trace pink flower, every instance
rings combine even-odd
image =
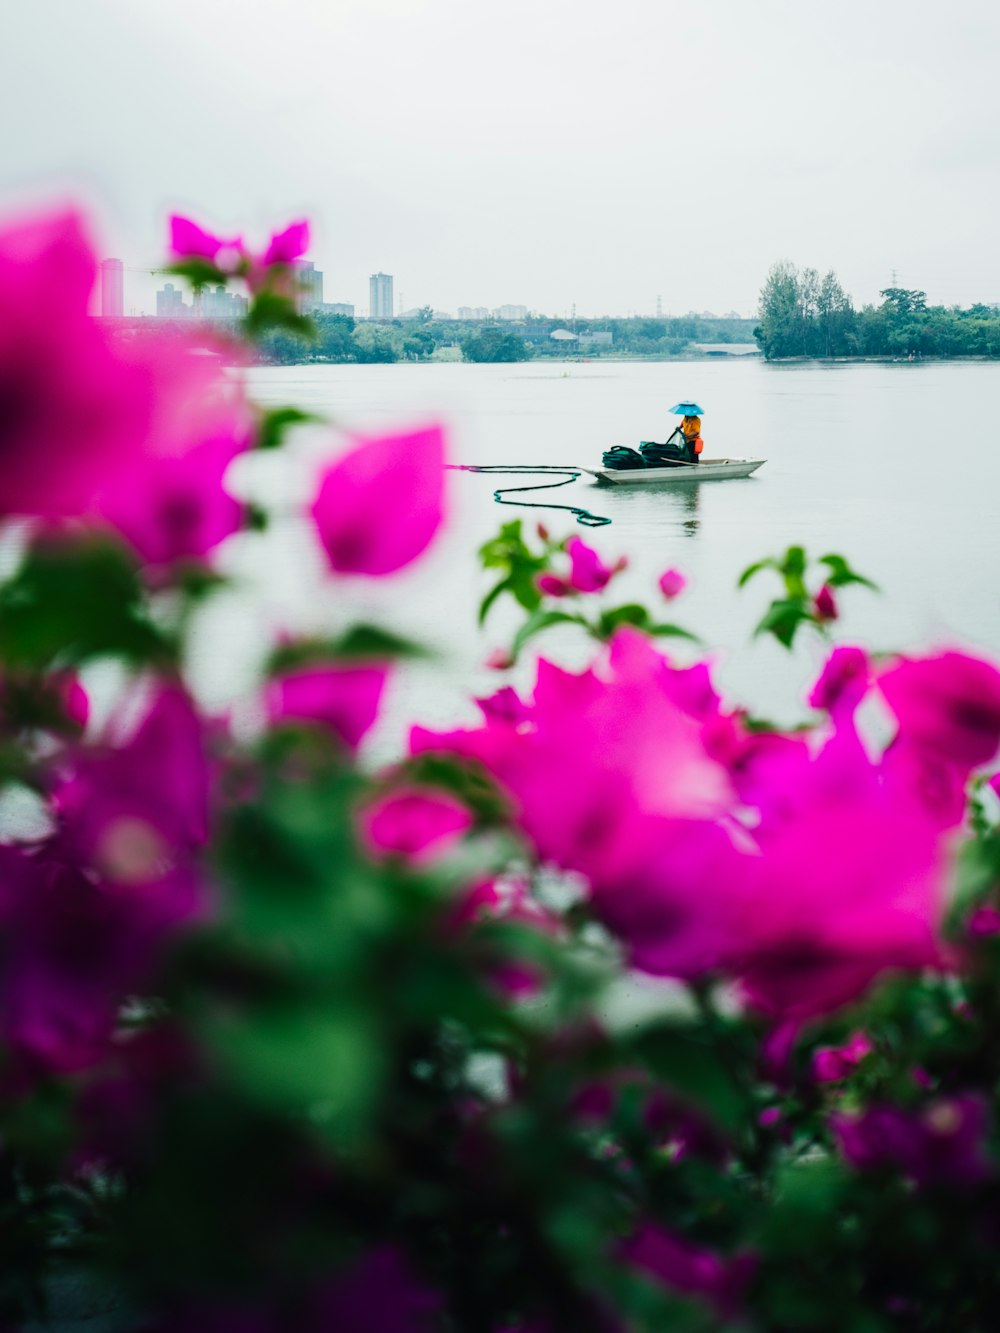
[[[225,239],[206,230],[189,219],[179,215],[170,217],[170,249],[176,260],[202,259],[228,273],[243,273],[253,291],[268,285],[274,267],[287,268],[308,251],[310,240],[309,223],[304,220],[294,222],[272,236],[263,254],[252,253],[240,237]]]
[[[620,629],[609,648],[606,679],[591,670],[575,676],[540,658],[529,727],[519,729],[489,718],[485,728],[437,736],[415,729],[410,741],[414,750],[447,749],[481,761],[515,800],[518,822],[542,858],[596,877],[623,872],[646,847],[634,835],[635,817],[664,816],[696,818],[720,813],[731,792],[726,774],[703,750],[700,725],[673,702],[663,660],[643,633]]]
[[[813,1058],[813,1076],[819,1082],[831,1082],[840,1081],[848,1077],[853,1071],[874,1049],[873,1044],[864,1032],[855,1032],[842,1047],[825,1047],[817,1049]]]
[[[45,730],[61,734],[78,734],[84,730],[89,714],[89,700],[76,674],[70,670],[50,672],[43,679],[34,674],[10,670],[0,677],[0,730],[11,732],[22,730]]]
[[[509,650],[498,647],[490,651],[485,660],[484,664],[488,669],[500,671],[507,670],[514,665],[514,660]]]
[[[141,356],[121,352],[107,325],[88,316],[88,302],[97,266],[80,217],[72,212],[37,217],[0,229],[0,289],[4,294],[0,319],[0,515],[23,514],[56,517],[81,513],[103,483],[143,448],[154,414],[155,386]]]
[[[351,750],[356,750],[376,720],[388,673],[384,666],[374,664],[355,666],[328,663],[303,667],[283,673],[269,683],[266,690],[266,704],[271,725],[287,722],[316,724],[332,733]]]
[[[807,698],[811,707],[833,713],[845,710],[851,714],[867,692],[871,678],[868,657],[862,648],[849,646],[842,646],[834,649],[827,660],[820,676]]]
[[[938,1186],[953,1190],[977,1186],[995,1173],[985,1148],[990,1113],[981,1095],[968,1093],[930,1102],[919,1113],[886,1104],[874,1104],[858,1115],[834,1115],[830,1122],[846,1160],[859,1171],[895,1168],[923,1187]]]
[[[234,458],[245,449],[249,438],[233,431],[194,444],[190,451],[176,457],[149,457],[143,466],[120,473],[102,493],[95,509],[130,542],[144,564],[160,567],[208,556],[224,539],[243,528],[244,506],[224,489],[223,478]]]
[[[745,1254],[725,1258],[651,1222],[645,1222],[621,1245],[619,1254],[626,1263],[647,1273],[671,1289],[705,1299],[726,1322],[738,1317],[757,1264],[756,1256]]]
[[[588,593],[601,591],[622,566],[619,564],[613,567],[605,565],[596,551],[587,545],[578,537],[573,537],[567,542],[566,549],[571,561],[569,585],[578,592]]]
[[[611,643],[605,679],[593,670],[574,676],[541,659],[529,718],[514,725],[492,714],[483,728],[438,736],[415,730],[410,741],[414,751],[444,749],[475,759],[485,766],[513,802],[515,822],[541,858],[587,875],[591,882],[594,905],[602,919],[627,942],[634,965],[665,974],[691,975],[717,963],[730,946],[729,929],[722,903],[741,876],[741,866],[728,832],[712,820],[723,811],[731,792],[724,771],[704,753],[700,723],[680,708],[671,696],[673,684],[665,662],[643,634],[622,629]]]
[[[169,248],[174,258],[181,260],[193,258],[203,259],[210,263],[216,264],[221,252],[231,252],[242,253],[244,249],[242,240],[238,238],[227,240],[207,231],[189,219],[179,215],[172,215],[169,219],[169,229],[170,233]]]
[[[478,926],[499,922],[508,922],[549,935],[557,934],[561,928],[559,920],[539,906],[523,881],[488,880],[475,885],[462,896],[449,916],[449,926],[472,931]],[[493,940],[489,941],[493,947],[485,961],[485,973],[504,996],[515,998],[537,993],[545,978],[536,960],[518,954],[515,940]]]
[[[69,756],[67,771],[61,776],[54,795],[66,851],[111,885],[130,890],[150,929],[157,933],[194,914],[205,899],[197,856],[209,833],[209,771],[201,723],[188,697],[178,685],[159,685],[135,730],[123,742],[81,746]]]
[[[394,572],[416,559],[430,543],[443,520],[444,440],[440,426],[409,434],[367,440],[325,471],[311,511],[331,567],[338,572],[379,576]]]
[[[360,829],[370,851],[377,856],[396,855],[415,862],[429,861],[450,849],[472,825],[472,816],[463,804],[445,792],[412,787],[391,792],[363,808],[359,817]]]
[[[987,904],[979,907],[971,914],[967,923],[967,931],[972,937],[983,938],[990,937],[1000,934],[1000,911],[995,906]]]
[[[543,573],[536,578],[536,585],[543,594],[556,597],[563,597],[569,595],[573,590],[571,584],[566,580],[551,573]]]
[[[308,221],[301,220],[290,224],[282,230],[273,234],[260,261],[265,268],[276,264],[289,265],[306,254],[310,244],[310,230]]]
[[[486,718],[493,718],[516,726],[530,719],[530,710],[510,685],[502,687],[490,696],[474,700]]]
[[[993,760],[1000,745],[1000,671],[991,663],[954,651],[919,659],[903,659],[880,676],[878,684],[890,708],[899,721],[900,737],[968,770]]]
[[[837,619],[839,614],[833,590],[828,584],[824,584],[814,598],[813,607],[815,617],[820,621],[827,622]]]
[[[942,966],[943,950],[938,936],[944,908],[945,869],[943,851],[931,827],[905,807],[886,801],[855,805],[818,798],[810,808],[801,808],[794,819],[774,829],[761,845],[761,854],[748,863],[742,919],[735,927],[743,958],[734,965],[751,1002],[782,1021],[799,1020],[834,1010],[859,995],[886,970]]]
[[[139,954],[140,932],[129,898],[99,885],[52,853],[30,857],[0,846],[0,942],[5,962],[0,982],[0,1032],[14,1052],[34,1065],[60,1072],[86,1068],[101,1059],[111,1041],[121,1001],[140,981],[146,956]]]
[[[326,1282],[310,1303],[310,1313],[297,1325],[302,1333],[393,1333],[433,1333],[442,1327],[442,1302],[440,1296],[417,1276],[404,1254],[396,1246],[382,1245],[356,1260],[347,1270]]]
[[[671,600],[679,595],[686,586],[687,581],[684,575],[678,570],[674,568],[669,568],[661,575],[658,581],[658,585],[661,592],[666,599]]]

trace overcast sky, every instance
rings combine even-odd
[[[1000,301],[997,255],[1000,190],[1000,4],[987,0],[638,0],[23,0],[8,0],[0,58],[0,180],[6,201],[81,196],[97,211],[104,250],[141,269],[161,257],[168,210],[185,209],[207,224],[257,234],[305,213],[315,225],[314,259],[325,272],[325,298],[368,308],[368,275],[377,268],[392,273],[407,306],[523,304],[553,314],[645,313],[701,310],[753,312],[767,267],[779,257],[837,272],[857,303],[870,301],[897,270],[900,284],[925,288],[932,302]],[[130,272],[126,306],[150,308],[154,283]]]

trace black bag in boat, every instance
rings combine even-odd
[[[626,446],[616,446],[602,453],[602,463],[604,467],[616,470],[642,469],[646,464],[641,454],[636,450]]]
[[[650,441],[645,441],[640,444],[640,455],[645,467],[667,467],[680,465],[686,461],[684,447],[671,442],[661,443]]]

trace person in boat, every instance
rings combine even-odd
[[[685,460],[691,463],[698,463],[700,460],[699,456],[702,452],[703,444],[700,433],[701,429],[701,417],[696,415],[684,415],[681,421],[679,429],[683,438]]]
[[[700,433],[701,427],[701,417],[696,415],[684,415],[680,423],[667,440],[667,444],[676,444],[680,451],[680,458],[689,463],[698,463],[703,444]]]

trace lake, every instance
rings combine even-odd
[[[666,436],[675,423],[666,410],[681,397],[703,404],[706,454],[767,458],[756,477],[659,491],[598,488],[586,479],[551,494],[611,516],[610,527],[581,530],[570,516],[499,507],[492,502],[493,477],[450,473],[451,521],[437,547],[412,571],[391,581],[345,580],[316,594],[316,552],[299,522],[287,516],[261,541],[240,538],[226,557],[227,569],[256,583],[256,594],[234,591],[205,619],[195,646],[195,668],[205,695],[223,702],[250,685],[250,675],[236,670],[234,648],[264,643],[275,628],[319,630],[357,615],[391,616],[396,626],[429,640],[439,652],[433,666],[408,671],[397,686],[379,748],[399,744],[406,720],[446,723],[467,715],[458,697],[495,688],[499,680],[481,662],[515,622],[507,613],[477,633],[474,608],[488,585],[475,560],[475,548],[504,521],[521,513],[530,524],[541,516],[554,532],[579,532],[608,558],[627,553],[633,563],[614,587],[619,599],[659,600],[654,580],[669,565],[684,570],[691,585],[669,613],[717,650],[718,676],[729,697],[788,724],[820,657],[809,643],[791,656],[769,641],[748,642],[752,628],[778,584],[766,573],[739,594],[736,579],[746,564],[800,542],[813,556],[839,550],[885,590],[883,597],[855,587],[844,591],[837,638],[886,649],[960,643],[1000,652],[1000,525],[997,520],[1000,471],[995,396],[1000,397],[1000,365],[987,363],[779,365],[711,360],[701,362],[469,364],[267,367],[250,372],[252,393],[265,404],[294,402],[328,415],[347,430],[383,431],[441,418],[448,427],[453,462],[599,465],[603,448]],[[255,458],[257,493],[293,505],[308,487],[291,459]],[[587,654],[575,630],[561,630],[539,640],[558,659],[578,666]],[[292,450],[301,462],[345,446],[307,429]]]

